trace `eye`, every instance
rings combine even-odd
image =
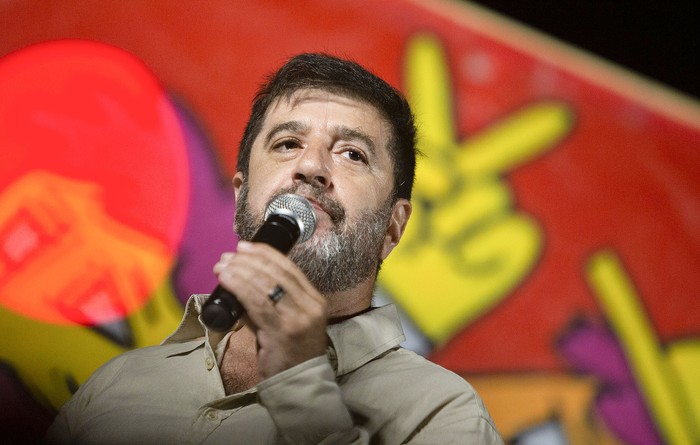
[[[281,151],[285,151],[294,149],[302,147],[301,146],[301,145],[297,140],[293,139],[285,139],[283,140],[278,142],[273,145],[273,149]]]
[[[353,149],[346,149],[342,154],[350,160],[354,162],[358,162],[367,163],[367,160],[365,156],[361,151]]]

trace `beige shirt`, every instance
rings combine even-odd
[[[263,381],[248,391],[226,396],[217,364],[216,345],[222,340],[209,335],[197,317],[204,295],[190,298],[181,325],[162,345],[130,351],[113,359],[97,370],[62,408],[47,435],[49,443],[122,444],[156,443],[309,444],[375,443],[380,444],[503,444],[492,420],[478,395],[464,379],[399,346],[404,339],[395,306],[380,307],[327,328],[330,344],[327,355],[314,358]]]

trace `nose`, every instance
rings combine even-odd
[[[318,185],[326,189],[331,187],[331,178],[330,169],[331,157],[330,150],[322,146],[318,145],[313,146],[309,145],[303,151],[299,157],[294,171],[293,178],[295,182],[299,181],[303,182],[312,183],[312,185]]]

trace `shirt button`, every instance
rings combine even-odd
[[[207,370],[212,370],[214,366],[215,361],[211,357],[207,357],[205,361],[205,364],[207,368]]]
[[[206,417],[211,421],[216,421],[218,418],[217,414],[213,410],[209,410],[206,414]]]

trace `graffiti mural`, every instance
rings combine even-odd
[[[468,379],[479,390],[505,439],[517,444],[692,444],[700,442],[700,314],[693,297],[700,291],[700,106],[474,6],[448,1],[391,0],[374,2],[304,0],[302,5],[271,1],[231,4],[212,1],[174,3],[166,10],[152,0],[127,4],[79,0],[49,2],[17,1],[0,5],[0,202],[0,430],[4,439],[39,439],[57,410],[98,366],[125,350],[159,343],[179,322],[187,296],[208,291],[217,283],[211,269],[222,252],[236,249],[232,223],[235,205],[230,179],[235,172],[236,149],[257,83],[288,56],[303,51],[326,51],[360,61],[406,93],[416,113],[421,151],[413,200],[414,211],[402,243],[382,267],[376,302],[396,302],[403,314],[410,347]],[[287,29],[293,23],[294,33],[270,34],[270,29]]]

